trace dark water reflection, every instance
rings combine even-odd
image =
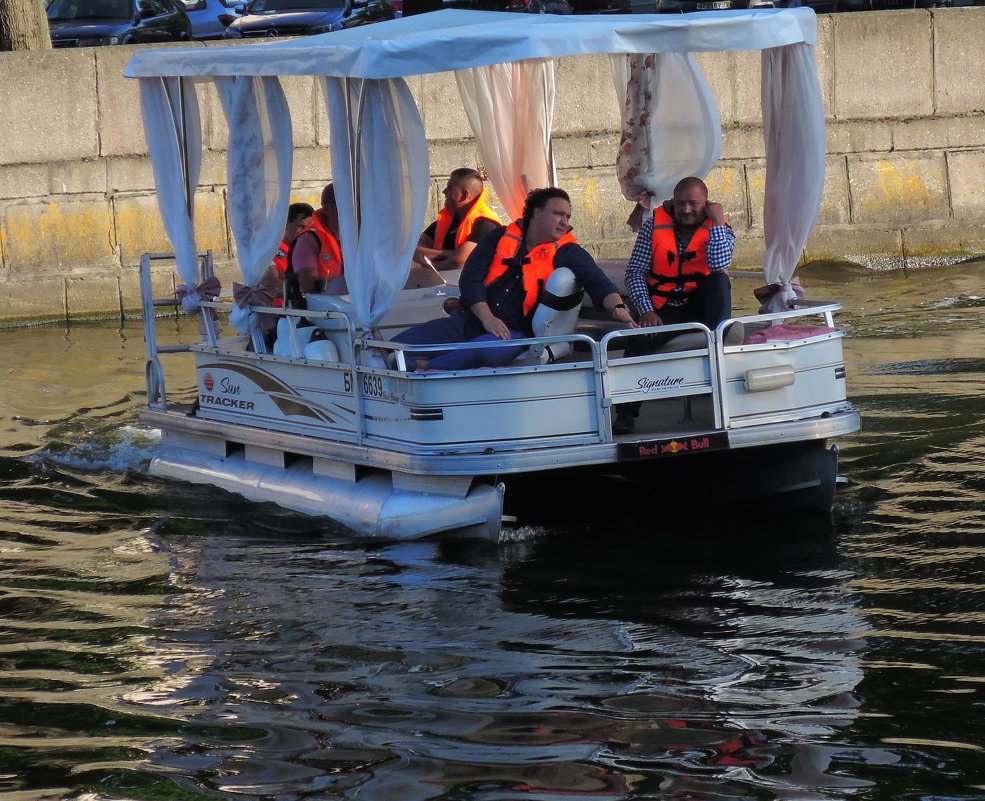
[[[653,504],[570,531],[522,529],[510,545],[366,542],[337,527],[203,488],[159,482],[141,472],[156,440],[134,420],[144,383],[139,324],[0,332],[4,390],[0,403],[0,789],[11,798],[505,799],[620,798],[692,799],[985,798],[985,658],[985,428],[979,391],[985,356],[981,262],[909,274],[872,274],[832,264],[804,271],[812,296],[844,298],[850,385],[866,429],[843,446],[843,472],[848,480],[831,521],[762,512],[759,520],[693,518],[668,524]],[[192,337],[193,327],[161,321],[162,341]]]

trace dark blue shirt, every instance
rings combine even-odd
[[[469,308],[477,302],[486,302],[495,316],[502,320],[510,330],[532,335],[531,320],[523,315],[524,294],[521,267],[511,268],[488,287],[484,283],[494,260],[497,247],[507,227],[502,225],[478,243],[466,260],[459,283],[461,301],[464,312],[464,334],[467,341],[485,333],[485,328]],[[570,269],[598,309],[602,310],[605,297],[618,291],[588,252],[577,243],[569,243],[557,249],[553,262],[554,268],[565,267]]]

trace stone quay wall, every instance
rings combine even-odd
[[[933,259],[985,253],[985,62],[985,7],[820,15],[817,59],[828,124],[828,155],[825,193],[818,226],[807,245],[804,260],[843,259],[875,267],[897,267]],[[141,253],[171,250],[159,216],[139,111],[137,82],[121,76],[132,47],[108,47],[31,53],[0,53],[0,103],[7,110],[0,139],[0,288],[6,301],[0,308],[0,325],[113,315],[139,308],[138,265]],[[600,259],[627,258],[634,239],[625,221],[633,206],[620,196],[614,169],[619,119],[607,61],[603,57],[562,60],[557,64],[558,102],[555,115],[555,154],[560,184],[572,194],[578,238]],[[759,94],[760,65],[758,52],[702,55],[701,60],[720,104],[724,135],[723,157],[707,180],[713,197],[723,203],[738,235],[736,267],[756,268],[762,252],[762,199],[765,175]],[[431,211],[437,207],[445,177],[454,167],[477,165],[478,158],[452,74],[411,79],[431,145]],[[205,156],[196,200],[198,247],[213,250],[226,287],[235,247],[226,221],[225,125],[215,93],[209,88],[201,92]],[[313,78],[285,81],[295,134],[294,200],[314,202],[331,173],[325,105]],[[159,293],[167,292],[171,277],[158,275]]]

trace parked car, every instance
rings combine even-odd
[[[656,0],[656,12],[661,13],[685,13],[698,11],[721,10],[734,10],[754,8],[771,8],[775,6],[773,0]]]
[[[722,10],[756,8],[786,8],[798,6],[810,7],[817,13],[829,13],[841,11],[854,11],[917,8],[927,8],[937,6],[951,6],[985,4],[985,0],[655,0],[658,12],[675,13],[708,10]]]
[[[184,0],[184,8],[189,17],[192,27],[192,37],[197,40],[218,39],[222,38],[228,25],[241,15],[235,9],[243,0]]]
[[[252,0],[249,4],[237,6],[236,11],[242,15],[227,26],[224,37],[232,39],[294,36],[318,34],[395,18],[397,12],[388,0]]]
[[[176,0],[51,0],[46,10],[53,47],[69,47],[145,43],[169,41],[186,41],[191,39],[191,23],[181,3]]]
[[[404,16],[448,8],[535,13],[570,14],[655,13],[658,0],[397,0]]]

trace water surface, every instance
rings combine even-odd
[[[692,519],[666,525],[653,503],[572,529],[519,529],[509,545],[374,542],[355,539],[344,528],[203,488],[151,479],[143,471],[158,439],[135,421],[143,390],[143,344],[139,322],[0,331],[3,378],[0,423],[0,791],[19,799],[475,799],[952,799],[985,798],[985,627],[985,426],[980,388],[985,361],[983,270],[980,262],[908,273],[873,273],[839,264],[805,270],[810,296],[844,299],[849,389],[863,416],[864,431],[842,444],[844,486],[830,521],[762,510],[757,519],[707,519],[697,507]],[[192,339],[195,325],[163,319],[157,327],[163,343]],[[191,397],[191,370],[170,375],[172,397]],[[729,476],[708,476],[709,491]]]

